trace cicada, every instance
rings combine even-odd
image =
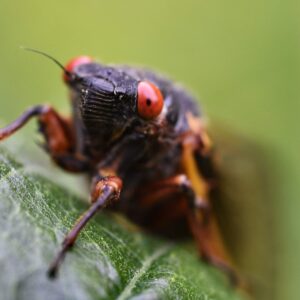
[[[202,259],[226,272],[233,281],[237,278],[224,245],[211,203],[211,195],[216,185],[216,177],[213,144],[207,132],[204,118],[195,98],[181,86],[155,72],[128,66],[104,65],[87,56],[80,56],[73,59],[64,66],[47,54],[35,51],[49,57],[63,69],[63,79],[69,90],[72,113],[69,117],[63,116],[49,105],[39,105],[31,107],[12,123],[0,130],[0,140],[7,138],[17,131],[33,118],[37,119],[40,131],[45,140],[44,148],[58,166],[66,171],[88,174],[91,182],[90,195],[90,206],[79,218],[65,238],[59,251],[49,269],[49,276],[55,277],[66,253],[74,244],[79,234],[94,215],[105,208],[121,212],[132,221],[148,231],[170,237],[192,234]]]

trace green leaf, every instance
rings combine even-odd
[[[62,266],[59,278],[51,282],[45,274],[49,263],[58,249],[63,238],[79,215],[86,209],[88,204],[82,201],[67,189],[56,184],[37,173],[31,168],[21,163],[2,147],[0,151],[0,267],[0,290],[2,299],[163,299],[239,299],[243,298],[228,283],[226,277],[220,272],[202,262],[198,257],[193,245],[174,244],[146,234],[125,222],[122,217],[106,212],[101,213],[91,221],[81,235],[73,249],[67,256]]]

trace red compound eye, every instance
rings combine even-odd
[[[76,67],[82,64],[84,64],[92,62],[92,58],[88,56],[80,56],[75,58],[74,58],[68,62],[65,66],[65,70],[71,73],[73,72]],[[68,82],[70,78],[69,77],[68,75],[64,73],[63,76],[63,80],[66,82]]]
[[[160,90],[155,85],[151,83],[146,81],[143,81],[138,84],[137,105],[137,109],[139,116],[145,119],[151,119],[155,118],[161,113],[163,106],[163,97]]]

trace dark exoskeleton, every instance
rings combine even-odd
[[[45,138],[45,147],[56,164],[67,171],[88,173],[91,177],[91,206],[78,220],[68,235],[64,239],[62,248],[51,265],[49,271],[50,276],[54,277],[66,253],[74,243],[79,233],[96,212],[105,207],[120,211],[145,229],[171,237],[186,233],[184,229],[188,229],[194,237],[201,257],[208,262],[224,270],[232,280],[236,280],[236,273],[233,269],[222,241],[210,201],[210,195],[215,182],[214,168],[211,143],[206,131],[202,116],[197,107],[195,100],[183,89],[167,79],[152,72],[125,66],[106,66],[98,63],[87,57],[80,57],[71,61],[64,69],[64,80],[69,87],[73,115],[69,118],[63,117],[48,105],[40,105],[29,109],[15,121],[0,131],[0,140],[9,136],[21,127],[32,117],[37,116],[41,132]]]

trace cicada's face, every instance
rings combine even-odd
[[[139,128],[139,130],[147,128],[157,120],[163,111],[164,103],[163,97],[161,91],[153,83],[146,81],[138,81],[123,71],[117,68],[105,66],[94,62],[89,57],[80,57],[70,62],[66,67],[67,72],[64,76],[65,81],[79,96],[80,101],[79,105],[82,122],[89,132],[101,139],[113,140],[119,137],[128,129]]]

